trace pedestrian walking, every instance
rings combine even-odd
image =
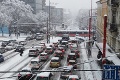
[[[23,49],[21,47],[20,51],[20,55],[21,57],[23,53]]]
[[[98,59],[102,58],[102,53],[99,49],[97,57]]]

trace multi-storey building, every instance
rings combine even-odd
[[[107,44],[116,52],[120,52],[120,26],[119,28],[120,24],[120,9],[119,11],[120,7],[119,5],[120,1],[120,0],[100,0],[96,3],[98,4],[97,11],[98,15],[97,13],[97,27],[98,31],[101,35],[101,36],[105,35],[103,33],[104,27],[103,29],[104,25],[104,15],[107,14],[107,37],[106,35],[107,40]]]
[[[50,15],[50,22],[53,24],[58,25],[63,23],[63,8],[57,8],[53,6],[46,6],[45,11],[46,12]]]
[[[116,52],[120,52],[120,26],[119,28],[120,24],[120,9],[119,11],[120,7],[119,5],[120,1],[120,0],[108,0],[107,4],[108,2],[107,6],[108,4],[108,29],[107,27],[108,31],[108,41],[107,41],[110,47]]]
[[[46,0],[20,0],[23,1],[27,4],[28,4],[32,7],[34,11],[32,12],[35,14],[39,12],[40,10],[44,10],[45,6],[45,4]]]
[[[101,37],[101,41],[102,43],[102,39],[104,34],[103,35],[104,31],[103,33],[104,29],[104,15],[106,14],[107,16],[108,12],[108,9],[106,0],[101,0],[97,1],[97,31],[99,34],[99,40]]]

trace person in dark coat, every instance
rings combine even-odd
[[[102,58],[102,53],[99,49],[97,57],[98,59]]]
[[[23,49],[21,47],[20,51],[20,55],[21,57],[23,53]]]

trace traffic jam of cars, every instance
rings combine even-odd
[[[37,44],[32,45],[28,50],[28,57],[26,58],[30,58],[30,60],[28,64],[23,68],[19,70],[21,72],[17,73],[16,78],[18,80],[57,80],[55,79],[59,78],[54,75],[59,74],[60,76],[60,80],[80,80],[81,78],[80,73],[77,72],[76,69],[80,69],[80,65],[76,65],[79,63],[80,63],[80,47],[77,42],[77,40],[73,39],[73,40],[69,38],[70,37],[66,35],[56,42],[53,42],[49,44],[45,43],[42,39],[38,39],[38,36],[37,39]],[[21,52],[22,49],[24,51],[28,48],[25,48],[25,45],[27,45],[27,42],[33,40],[32,37],[30,40],[30,37],[27,37],[25,41],[20,41],[18,42],[14,40],[9,41],[11,42],[3,41],[1,46],[5,48],[6,51],[13,50],[14,48],[14,52]],[[4,52],[0,55],[0,62],[3,62],[4,60],[4,56],[2,55]],[[46,67],[44,66],[49,65]],[[6,47],[9,46],[11,47]],[[59,73],[56,72],[58,71]]]

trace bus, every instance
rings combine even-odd
[[[62,34],[67,34],[71,37],[75,37],[77,35],[83,37],[89,37],[89,30],[60,30],[55,32],[57,36],[61,36],[60,37],[64,35]],[[95,31],[92,30],[90,33],[90,36],[93,36],[95,32]]]

